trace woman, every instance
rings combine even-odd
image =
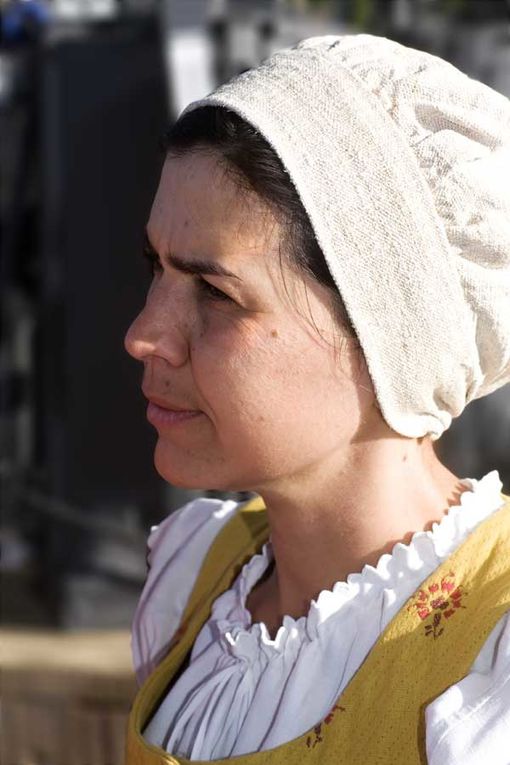
[[[128,726],[128,763],[204,761],[353,763],[357,762],[508,763],[510,636],[510,511],[496,470],[479,479],[459,479],[439,461],[432,445],[471,399],[486,395],[510,380],[509,228],[510,107],[506,99],[436,58],[378,37],[359,36],[313,38],[280,53],[187,108],[167,136],[167,156],[148,224],[146,250],[154,271],[146,305],[127,333],[126,349],[144,365],[143,390],[149,401],[148,418],[159,434],[154,458],[158,472],[174,486],[256,492],[248,505],[202,498],[191,502],[165,520],[149,537],[149,575],[133,624],[133,653],[141,688]]]

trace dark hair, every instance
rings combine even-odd
[[[195,150],[213,150],[221,156],[225,170],[233,174],[234,178],[241,188],[257,193],[277,217],[284,231],[284,252],[291,265],[315,278],[318,282],[331,290],[332,304],[338,322],[353,338],[357,337],[337,287],[329,270],[307,214],[296,190],[282,162],[269,144],[255,128],[236,113],[224,107],[207,106],[196,109],[181,117],[166,133],[162,142],[162,149],[171,156],[181,156]]]

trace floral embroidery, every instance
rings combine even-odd
[[[322,734],[321,736],[322,728],[322,722],[313,727],[313,732],[315,736],[314,740],[310,734],[306,740],[306,744],[308,748],[312,748],[323,741]]]
[[[321,723],[318,723],[313,729],[314,739],[311,735],[307,736],[306,742],[307,748],[314,748],[315,746],[323,741],[322,730],[323,724],[329,725],[332,721],[337,710],[341,711],[345,711],[345,707],[335,704],[328,714]]]
[[[332,721],[336,711],[338,710],[343,712],[344,710],[345,712],[345,707],[338,705],[335,704],[326,717],[325,716],[324,723],[329,725]]]
[[[451,571],[438,582],[435,582],[420,590],[407,608],[408,611],[414,611],[422,621],[426,621],[425,628],[425,635],[432,635],[434,639],[440,636],[444,630],[444,619],[449,619],[460,608],[467,608],[462,603],[462,598],[467,594],[462,585],[457,585],[455,579],[455,572]]]

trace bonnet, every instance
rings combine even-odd
[[[409,48],[385,38],[364,34],[310,38],[285,49],[186,107],[181,115],[203,106],[223,106],[237,113],[260,132],[282,161],[300,197],[363,350],[382,415],[391,428],[404,436],[439,438],[470,401],[488,394],[510,381],[510,101],[438,57]]]

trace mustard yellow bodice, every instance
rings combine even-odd
[[[417,765],[426,763],[424,709],[434,699],[467,674],[487,637],[497,622],[510,607],[510,498],[502,495],[505,504],[477,527],[447,560],[428,577],[388,625],[327,716],[303,735],[273,749],[215,761],[232,765],[304,765]],[[179,628],[171,643],[168,654],[138,691],[129,718],[126,745],[126,765],[184,765],[190,761],[145,742],[142,731],[186,659],[201,628],[208,618],[215,599],[230,587],[243,566],[267,541],[268,529],[264,505],[259,497],[240,508],[219,534],[206,556]]]

